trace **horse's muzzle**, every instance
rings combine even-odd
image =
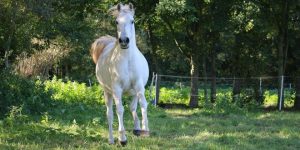
[[[123,49],[128,49],[129,45],[129,38],[127,37],[123,38],[119,38],[120,47]]]

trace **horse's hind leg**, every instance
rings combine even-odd
[[[141,105],[142,121],[142,130],[141,135],[144,136],[149,136],[148,118],[147,115],[147,104],[148,106],[144,93],[145,90],[142,90],[142,91],[138,93],[139,101],[140,107]]]
[[[130,110],[131,110],[134,122],[134,127],[133,134],[137,136],[141,135],[140,134],[140,129],[141,131],[140,124],[140,120],[139,120],[136,110],[137,108],[138,98],[136,94],[133,98],[133,99],[130,106]]]
[[[114,144],[113,131],[113,107],[112,109],[113,103],[112,98],[111,94],[110,94],[106,92],[104,92],[105,103],[107,108],[107,115],[109,130],[109,144]]]

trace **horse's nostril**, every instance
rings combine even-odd
[[[129,38],[127,36],[125,39],[119,38],[119,43],[121,43],[128,44],[129,42]]]

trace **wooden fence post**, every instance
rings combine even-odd
[[[156,75],[155,84],[155,105],[156,107],[159,103],[159,99],[160,85],[160,77],[157,73]]]
[[[283,106],[284,108],[284,101],[283,103],[284,99],[283,95],[284,89],[284,76],[281,76],[281,84],[280,89],[280,93],[279,97],[280,95],[279,106],[279,111],[283,110],[282,109]]]

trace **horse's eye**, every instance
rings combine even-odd
[[[134,24],[134,21],[132,19],[131,23]]]
[[[118,24],[118,21],[115,21],[115,24]]]

